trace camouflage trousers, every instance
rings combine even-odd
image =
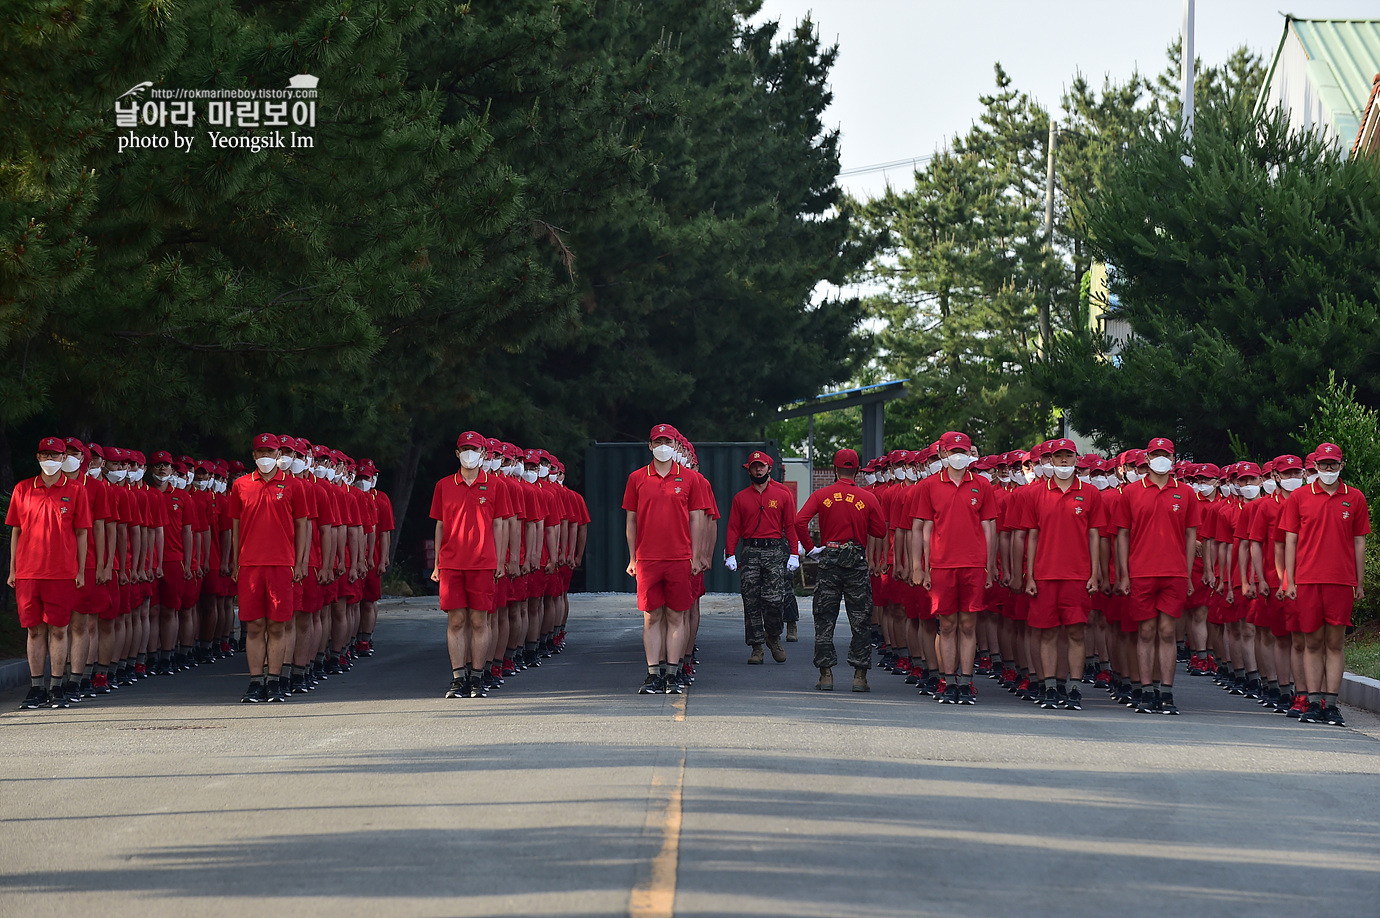
[[[783,628],[783,610],[787,590],[786,563],[787,550],[784,541],[778,541],[770,548],[744,546],[738,556],[741,594],[744,606],[745,640],[748,645],[763,644],[767,638],[779,638]]]
[[[826,549],[821,556],[813,603],[815,635],[814,663],[816,667],[833,667],[837,662],[834,633],[838,618],[841,599],[846,607],[851,633],[847,661],[852,667],[867,669],[871,664],[871,630],[872,602],[869,572],[860,548],[850,553],[849,549]]]

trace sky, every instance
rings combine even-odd
[[[1019,88],[1057,114],[1061,94],[1076,73],[1081,72],[1098,88],[1106,75],[1122,83],[1137,69],[1152,76],[1166,67],[1166,48],[1181,31],[1184,0],[779,0],[765,0],[758,19],[780,19],[785,29],[809,15],[817,23],[822,40],[839,44],[839,54],[831,78],[834,100],[824,119],[827,127],[841,127],[842,185],[851,195],[865,197],[881,193],[889,180],[898,187],[910,185],[911,165],[850,176],[847,171],[933,153],[956,134],[965,132],[979,114],[978,96],[994,89],[993,64],[1000,61]],[[1299,18],[1380,18],[1378,0],[1196,0],[1195,53],[1204,65],[1220,64],[1242,43],[1269,60],[1285,28],[1281,8]]]

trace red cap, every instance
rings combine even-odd
[[[98,456],[104,460],[106,457],[106,450],[101,445],[92,442],[89,446],[90,452],[95,455]]]
[[[980,458],[972,464],[972,468],[977,471],[991,471],[995,466],[995,457],[989,456],[985,456]]]
[[[1018,449],[1010,451],[1006,454],[1007,465],[1018,465],[1023,463],[1029,459],[1029,454],[1023,450]]]
[[[305,457],[311,455],[313,444],[307,439],[302,437],[298,437],[297,440],[298,447],[296,451],[303,454]]]
[[[457,450],[473,449],[478,450],[487,450],[488,439],[476,431],[470,430],[459,435],[456,446]]]
[[[754,451],[748,458],[747,462],[743,463],[743,468],[747,468],[753,463],[758,462],[766,464],[770,468],[774,466],[774,460],[772,456],[760,451]]]
[[[1249,461],[1242,461],[1237,464],[1236,472],[1239,477],[1261,477],[1262,473],[1261,469],[1256,463]]]
[[[1344,461],[1342,448],[1335,443],[1325,442],[1318,445],[1314,453],[1316,461],[1322,461],[1326,460],[1337,461]]]
[[[680,433],[671,425],[662,423],[653,426],[648,438],[649,442],[665,437],[675,441],[681,439]]]
[[[1150,440],[1145,449],[1146,454],[1157,451],[1166,451],[1172,454],[1176,451],[1173,442],[1167,438],[1162,437],[1158,437]]]
[[[527,449],[522,457],[523,463],[528,463],[539,464],[539,451],[536,449]]]
[[[1147,452],[1144,450],[1135,449],[1126,451],[1125,458],[1125,464],[1135,467],[1143,466],[1148,464]]]
[[[1050,441],[1045,447],[1046,453],[1051,454],[1063,450],[1071,451],[1077,454],[1077,448],[1071,439],[1065,438],[1061,438]]]
[[[1264,476],[1271,474],[1275,468],[1273,459],[1261,464],[1261,474]]]
[[[195,461],[193,457],[187,454],[183,454],[182,456],[177,457],[178,461],[179,461],[189,468],[193,466]]]
[[[503,456],[507,459],[515,459],[519,457],[521,453],[521,451],[516,445],[504,442],[503,447]]]
[[[80,451],[85,445],[77,438],[69,436],[64,441],[68,448],[75,448]]]
[[[965,433],[954,431],[950,431],[943,434],[938,441],[940,447],[946,450],[950,450],[961,449],[966,451],[972,449],[971,439]]]
[[[152,455],[151,464],[158,464],[162,463],[173,464],[173,458],[169,452],[165,450],[159,450]]]
[[[1296,455],[1288,454],[1276,457],[1273,461],[1273,467],[1275,472],[1283,472],[1295,470],[1304,470],[1304,465],[1302,459]]]
[[[230,469],[229,468],[229,464],[223,459],[215,459],[213,474],[223,477],[228,477]]]
[[[279,449],[281,445],[281,441],[279,437],[270,433],[262,433],[254,438],[253,445],[253,449]]]
[[[64,453],[66,452],[66,444],[60,437],[43,437],[39,442],[37,451],[42,452],[46,451]]]
[[[833,460],[833,467],[841,469],[859,469],[859,457],[855,450],[848,448],[837,450]]]
[[[302,451],[298,443],[296,438],[290,435],[279,435],[279,443],[280,449],[298,452]]]
[[[312,447],[311,454],[314,458],[329,460],[332,458],[332,450],[323,444],[318,444]]]
[[[135,450],[129,450],[129,461],[132,461],[139,465],[146,465],[145,456],[141,451]]]
[[[237,474],[242,473],[246,470],[244,464],[239,460],[230,460],[227,464],[227,474]]]

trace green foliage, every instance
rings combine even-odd
[[[1357,388],[1337,379],[1336,373],[1329,371],[1326,382],[1313,391],[1314,412],[1295,437],[1303,454],[1311,452],[1321,443],[1329,442],[1340,446],[1345,459],[1344,479],[1369,497],[1374,494],[1380,495],[1380,412],[1357,401]]]
[[[1112,363],[1103,340],[1062,342],[1040,383],[1059,403],[1072,407],[1081,427],[1109,447],[1169,433],[1187,455],[1218,459],[1229,455],[1232,437],[1258,452],[1279,451],[1312,413],[1314,389],[1329,368],[1358,385],[1363,404],[1380,404],[1379,359],[1380,191],[1374,162],[1342,162],[1334,150],[1310,135],[1291,134],[1282,118],[1257,121],[1239,105],[1199,118],[1190,144],[1170,124],[1147,129],[1126,150],[1089,209],[1086,225],[1093,254],[1114,266],[1111,289],[1134,335]]]

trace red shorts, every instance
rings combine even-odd
[[[930,594],[932,611],[935,616],[946,616],[964,612],[975,613],[984,609],[986,571],[982,568],[944,568],[932,569]]]
[[[1087,592],[1085,580],[1037,580],[1037,595],[1031,599],[1028,620],[1030,627],[1041,629],[1048,629],[1060,626],[1086,623],[1092,607],[1092,596]]]
[[[1132,577],[1129,600],[1124,615],[1132,622],[1139,623],[1153,619],[1160,613],[1179,619],[1182,615],[1187,597],[1187,577]]]
[[[513,604],[525,602],[527,597],[526,578],[520,575],[506,578],[508,582],[507,595],[507,604]]]
[[[341,588],[341,598],[345,599],[348,604],[357,604],[362,600],[364,589],[364,580],[360,579],[350,582],[347,575]],[[490,576],[492,580],[492,572]]]
[[[302,581],[293,583],[292,590],[292,606],[294,613],[305,612],[305,586],[306,578]]]
[[[1031,598],[1022,590],[1011,590],[1011,607],[1010,616],[1013,621],[1024,622],[1028,621],[1031,602]]]
[[[70,624],[72,614],[77,608],[80,601],[74,579],[49,580],[45,579],[17,579],[15,585],[18,615],[21,626],[26,629],[36,628],[45,624],[63,629]]]
[[[202,592],[203,577],[195,577],[190,580],[184,581],[183,606],[183,610],[196,608]]]
[[[563,568],[558,567],[556,571],[548,575],[545,596],[550,597],[558,597],[564,590]],[[694,599],[705,595],[704,573],[695,576],[692,584],[694,591]]]
[[[363,592],[361,601],[366,602],[377,602],[381,597],[381,575],[377,569],[371,569],[366,575],[363,582]]]
[[[440,608],[447,612],[462,609],[481,610],[494,613],[495,583],[494,570],[444,570],[440,570]]]
[[[637,561],[635,566],[639,609],[648,612],[667,607],[674,611],[688,611],[692,605],[694,598],[691,587],[690,559],[680,560],[659,560]]]
[[[994,582],[992,586],[985,589],[984,594],[984,611],[993,612],[1000,614],[1003,607],[1003,601],[1001,595],[1004,589],[1000,584]]]
[[[882,591],[883,578],[880,576],[870,575],[869,579],[870,583],[872,600],[874,606],[881,606],[885,604],[885,598]]]
[[[131,613],[134,605],[133,600],[133,585],[128,584],[122,585],[116,583],[118,598],[117,608],[120,615],[127,615]]]
[[[1102,601],[1102,609],[1105,619],[1109,625],[1116,624],[1120,622],[1123,603],[1123,597],[1118,594],[1114,593],[1111,595],[1104,595]]]
[[[155,598],[158,605],[164,608],[179,611],[185,608],[183,600],[186,590],[186,581],[181,574],[181,561],[174,561],[167,569],[165,575],[156,581],[157,593]]]
[[[300,585],[301,589],[301,606],[293,611],[301,611],[311,614],[319,613],[324,605],[323,596],[323,588],[318,579],[319,569],[309,568],[306,575]]]
[[[692,576],[692,599],[696,600],[702,597],[706,594],[705,579],[704,573],[702,572]],[[548,592],[548,595],[559,595]]]
[[[506,575],[502,575],[495,581],[494,604],[495,610],[505,608],[509,602],[510,578]]]
[[[107,597],[104,609],[98,616],[102,621],[113,621],[128,610],[122,610],[122,595],[118,583],[113,579],[99,587],[106,591]]]
[[[1305,634],[1318,631],[1324,624],[1335,627],[1345,627],[1350,625],[1354,602],[1354,592],[1352,586],[1335,584],[1298,584],[1296,605],[1299,630]]]
[[[1297,601],[1286,598],[1280,601],[1280,626],[1286,634],[1291,635],[1300,632]]]
[[[934,617],[931,594],[922,586],[912,586],[905,584],[898,584],[897,588],[902,591],[901,600],[904,613],[907,619],[914,620],[930,620]]]
[[[117,613],[107,613],[112,606],[112,602],[108,584],[97,583],[95,579],[95,568],[86,570],[85,584],[78,592],[76,611],[86,615],[95,615],[108,620],[113,620]]]
[[[561,593],[568,593],[573,579],[574,567],[567,566],[558,571],[562,584]]]
[[[239,619],[243,622],[256,621],[266,616],[272,622],[287,622],[293,617],[293,586],[291,565],[247,565],[240,567],[238,585]]]

